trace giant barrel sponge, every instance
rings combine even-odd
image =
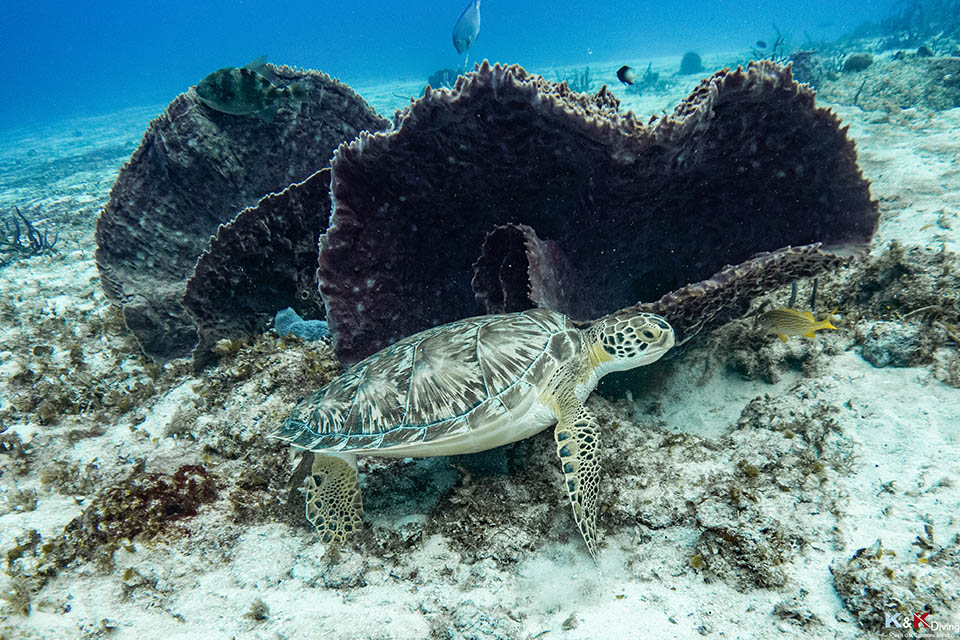
[[[212,136],[198,136],[189,110],[199,108],[184,95],[169,107],[167,116],[155,122],[120,179],[98,225],[98,263],[110,299],[124,302],[125,317],[150,355],[184,355],[198,341],[191,316],[200,328],[197,364],[205,362],[211,346],[221,338],[243,337],[267,328],[273,312],[286,306],[313,305],[318,288],[337,354],[351,364],[416,331],[478,314],[548,307],[583,322],[632,307],[666,316],[682,341],[745,312],[751,298],[795,280],[815,276],[867,250],[878,221],[877,205],[856,163],[856,149],[832,111],[816,106],[810,88],[793,82],[790,68],[764,61],[707,77],[671,114],[640,122],[604,86],[595,96],[570,90],[513,66],[483,64],[457,81],[455,88],[428,90],[401,112],[388,130],[372,115],[364,115],[360,99],[338,85],[338,105],[355,105],[352,127],[370,122],[351,142],[342,142],[327,170],[310,175],[333,136],[323,137],[323,118],[310,121],[327,142],[298,164],[309,129],[286,138],[287,145],[235,133],[228,144]],[[204,166],[154,158],[153,146],[199,147],[193,154],[244,158],[250,169],[282,162],[285,153],[294,168],[221,203],[230,182],[211,178]],[[211,232],[257,192],[276,191],[221,228],[197,263]],[[176,134],[177,115],[186,108],[189,129]],[[152,279],[164,287],[159,295],[144,285]],[[197,210],[204,224],[185,224]]]
[[[877,225],[878,210],[856,162],[856,151],[834,113],[814,105],[814,92],[792,80],[790,69],[765,61],[707,78],[672,113],[643,124],[604,88],[596,96],[578,93],[513,66],[483,64],[450,89],[430,90],[401,114],[388,132],[366,132],[338,149],[331,164],[332,213],[328,230],[321,236],[318,281],[338,356],[352,363],[414,332],[476,314],[547,306],[585,322],[642,301],[672,322],[681,340],[742,313],[752,297],[793,280],[814,275],[866,250]]]
[[[254,115],[238,116],[220,112],[201,103],[192,89],[178,96],[149,126],[141,143],[121,171],[96,225],[96,260],[106,298],[122,306],[124,318],[146,354],[162,360],[189,355],[198,340],[194,321],[182,304],[187,278],[192,275],[198,258],[221,223],[229,222],[240,210],[257,204],[264,195],[281,191],[328,165],[332,150],[362,130],[378,130],[388,125],[350,88],[320,72],[267,65],[272,77],[285,86],[296,82],[304,91],[303,100],[284,105],[270,123]]]

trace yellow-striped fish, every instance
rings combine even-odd
[[[810,311],[800,311],[789,308],[781,308],[765,312],[760,317],[760,324],[766,330],[767,334],[777,334],[781,341],[786,342],[789,336],[801,336],[814,339],[816,331],[827,329],[836,330],[837,328],[830,323],[836,308],[825,319],[817,321]]]

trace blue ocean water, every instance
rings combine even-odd
[[[97,0],[74,2],[7,2],[0,24],[0,48],[8,69],[0,102],[0,129],[67,116],[105,113],[132,106],[164,104],[216,68],[240,65],[264,53],[273,62],[320,69],[351,84],[426,77],[437,69],[464,64],[452,45],[451,31],[467,0],[395,1],[380,0],[263,2],[215,0],[184,2]],[[772,41],[774,24],[795,43],[843,36],[865,21],[882,19],[890,10],[893,0],[778,2],[753,0],[697,2],[638,2],[634,0],[558,0],[534,2],[483,0],[481,34],[469,52],[471,63],[485,58],[536,67],[623,59],[634,64],[645,58],[680,54],[692,49],[702,53],[745,50],[759,39]]]

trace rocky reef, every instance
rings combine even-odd
[[[875,56],[857,53],[844,56],[841,50],[818,51],[814,50],[802,50],[791,53],[796,79],[815,87],[822,100],[855,105],[867,111],[897,112],[904,109],[916,108],[944,110],[960,106],[960,56],[954,55],[933,56],[917,50],[888,52]]]

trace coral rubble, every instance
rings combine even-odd
[[[897,558],[897,553],[884,547],[879,539],[873,545],[859,549],[848,561],[836,560],[831,567],[835,589],[849,611],[854,614],[860,627],[878,632],[891,626],[890,620],[897,621],[895,627],[912,626],[914,613],[921,616],[932,615],[930,622],[951,623],[956,604],[960,601],[957,578],[960,573],[960,537],[956,537],[944,547],[934,543],[932,526],[927,525],[915,544],[920,550],[920,556]]]
[[[199,102],[192,90],[179,95],[149,127],[138,149],[121,171],[96,225],[97,263],[106,297],[122,305],[126,322],[137,337],[144,352],[159,360],[187,355],[198,340],[193,321],[181,305],[185,282],[212,233],[240,210],[253,205],[267,193],[279,191],[325,166],[334,147],[363,130],[379,130],[387,124],[358,96],[346,86],[320,72],[270,66],[271,71],[284,85],[297,81],[305,88],[306,99],[281,109],[272,124],[254,116],[240,117],[214,111]]]
[[[878,211],[857,166],[855,148],[831,112],[815,106],[812,91],[793,82],[789,69],[764,61],[736,71],[722,71],[703,81],[673,114],[643,124],[631,113],[619,114],[617,100],[604,88],[594,96],[576,93],[517,67],[483,64],[449,90],[430,90],[401,114],[389,133],[366,132],[338,150],[331,164],[333,212],[327,233],[321,237],[318,280],[339,357],[352,362],[416,331],[484,311],[477,298],[489,309],[523,303],[544,304],[549,296],[536,293],[533,256],[544,255],[564,272],[563,299],[551,299],[549,307],[572,310],[576,319],[587,320],[643,300],[652,301],[689,284],[705,280],[766,250],[762,268],[749,270],[779,284],[839,263],[839,255],[865,248],[876,228]],[[765,288],[733,271],[715,279],[725,292],[724,312],[743,303],[739,291],[753,295]],[[488,260],[497,233],[501,252],[517,257],[494,265]],[[697,313],[694,302],[681,315]]]

